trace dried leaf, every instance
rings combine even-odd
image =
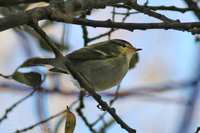
[[[73,133],[76,125],[76,118],[73,112],[70,111],[68,107],[67,109],[66,116],[65,129],[65,133]]]

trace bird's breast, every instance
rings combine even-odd
[[[119,57],[111,58],[103,60],[94,60],[77,63],[76,66],[81,73],[86,77],[93,86],[95,86],[97,92],[99,90],[104,90],[112,87],[121,81],[127,72],[128,70],[129,64],[125,56],[121,56]]]

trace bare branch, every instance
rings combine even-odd
[[[156,6],[144,5],[140,5],[141,8],[146,7],[144,8],[148,8],[155,11],[159,10],[166,11],[175,11],[183,13],[185,13],[185,12],[194,10],[194,9],[189,7],[187,8],[180,7],[174,6]],[[113,4],[115,5],[111,5],[118,8],[121,8],[130,9],[130,10],[134,8],[129,7],[131,6],[119,4]],[[200,12],[199,8],[198,11],[199,12]]]
[[[83,114],[82,110],[85,106],[84,103],[84,98],[85,92],[83,91],[80,92],[79,101],[79,105],[77,109],[76,110],[79,116],[81,117],[85,124],[89,129],[92,133],[96,133],[98,132],[94,129],[92,123],[91,125],[84,114]]]
[[[21,103],[33,95],[36,91],[36,89],[34,90],[26,96],[16,102],[7,109],[6,110],[5,114],[0,118],[0,125],[8,116],[8,114],[12,112],[15,107],[16,107]]]
[[[112,22],[109,20],[104,21],[90,20],[85,19],[75,18],[69,20],[68,18],[57,17],[57,18],[54,17],[53,19],[57,21],[69,23],[81,25],[83,25],[95,27],[113,28],[117,28],[129,30],[129,31],[140,30],[158,29],[162,29],[166,30],[171,29],[182,31],[189,31],[194,34],[200,33],[200,31],[198,30],[194,30],[192,29],[199,28],[200,28],[200,22],[194,22],[188,23],[190,22],[182,23],[126,23],[116,22]]]
[[[191,7],[193,11],[198,19],[200,20],[200,15],[199,6],[198,8],[197,2],[195,2],[192,0],[185,0],[185,1],[190,9]]]
[[[34,128],[38,126],[39,125],[43,124],[61,115],[62,115],[68,111],[66,109],[56,114],[51,116],[48,118],[34,124],[30,126],[16,131],[15,133],[20,133],[25,132]],[[80,100],[75,100],[74,103],[73,101],[69,107],[70,108],[71,108]]]
[[[38,21],[35,22],[30,23],[30,24],[35,31],[41,36],[41,38],[45,40],[50,48],[51,48],[54,53],[56,57],[56,58],[60,58],[61,57],[62,59],[63,56],[59,49],[57,48],[55,44],[52,44],[52,42],[48,37],[44,31],[40,28],[37,22]],[[32,20],[34,21],[34,19]]]
[[[54,10],[49,7],[41,7],[43,8],[38,8],[25,12],[23,12],[8,16],[5,17],[0,19],[0,31],[1,31],[21,25],[30,23],[33,19],[33,18],[37,20],[37,21],[47,19],[54,21],[69,23],[74,24],[96,27],[113,28],[118,28],[125,29],[130,31],[137,30],[157,29],[166,29],[164,30],[171,29],[183,31],[188,31],[194,34],[196,34],[200,33],[199,29],[200,27],[200,22],[194,22],[180,23],[176,22],[170,23],[128,23],[112,22],[109,20],[104,21],[86,20],[88,19],[75,18],[68,16],[66,16],[66,14]]]
[[[130,3],[129,1],[128,5],[129,3],[129,6],[138,11],[153,17],[163,21],[167,23],[172,22],[176,22],[174,23],[178,22],[169,18],[164,15],[158,13],[154,11],[147,7],[143,6],[141,6],[135,3]]]

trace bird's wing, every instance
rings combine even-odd
[[[66,56],[68,59],[73,60],[79,61],[92,60],[97,60],[106,59],[110,58],[115,57],[118,55],[116,54],[115,53],[110,51],[111,52],[108,52],[108,48],[107,50],[104,45],[96,45],[94,46],[89,46],[82,48],[67,55]]]

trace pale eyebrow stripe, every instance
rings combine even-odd
[[[127,45],[124,45],[128,43],[123,41],[123,43],[120,42],[120,40],[112,40],[113,42],[119,44],[117,45],[125,46]]]
[[[122,46],[126,46],[127,47],[128,46],[133,47],[132,44],[131,44],[128,42],[123,40],[119,40],[115,39],[117,40],[110,40]],[[122,42],[124,43],[121,43]]]

